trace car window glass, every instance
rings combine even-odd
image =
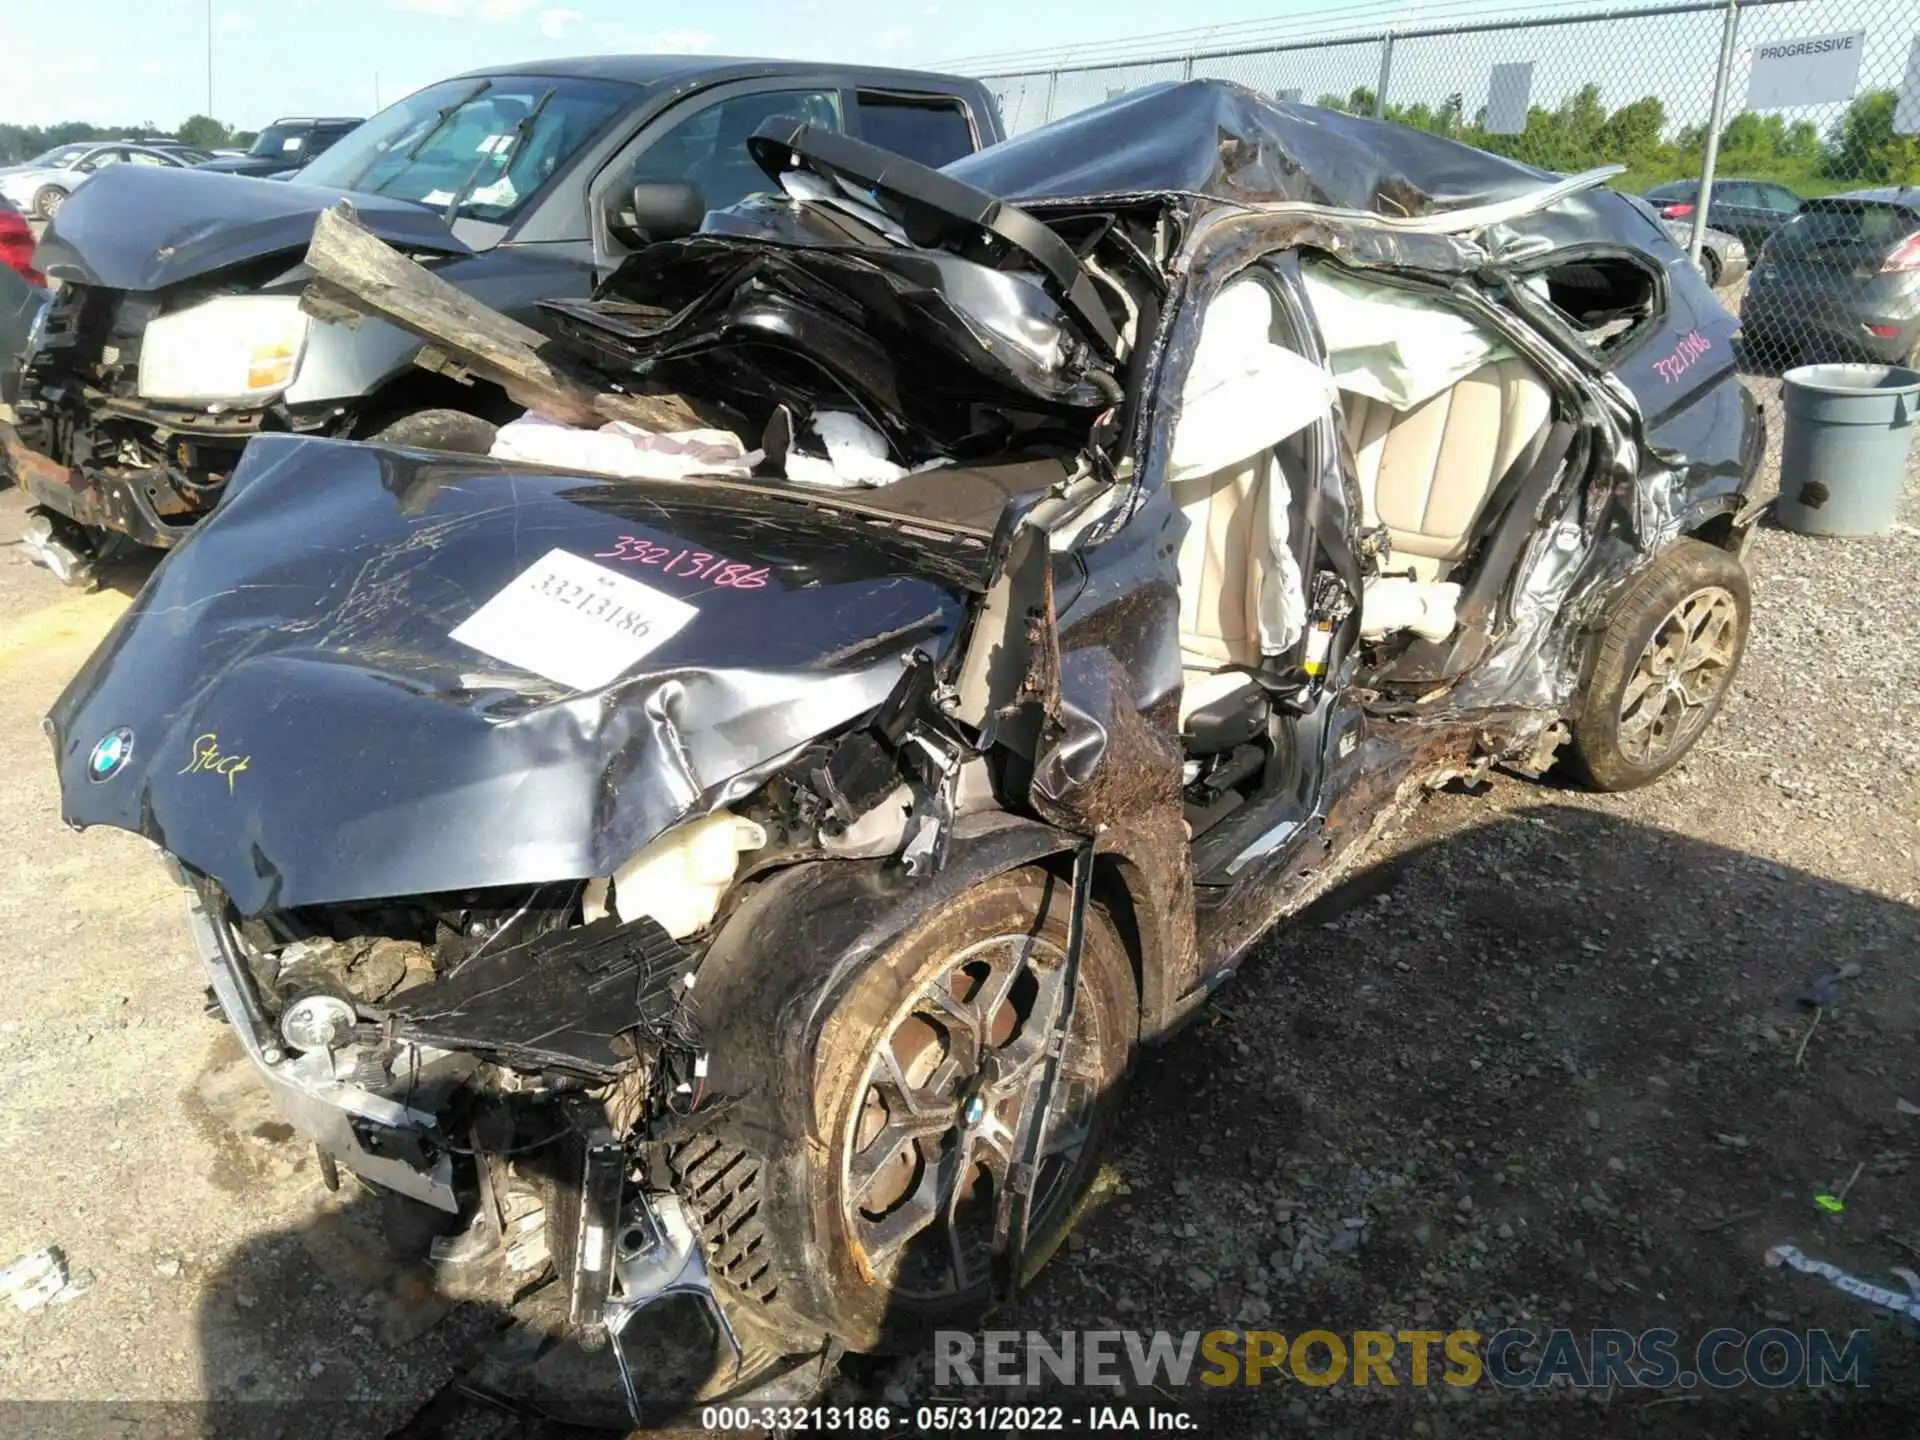
[[[54,147],[29,161],[28,165],[55,168],[64,168],[71,167],[88,153],[89,146],[84,143]]]
[[[142,151],[130,151],[125,155],[129,163],[157,166],[164,165],[168,162],[160,155]]]
[[[1625,257],[1597,256],[1539,271],[1525,281],[1536,293],[1543,293],[1565,321],[1594,351],[1605,354],[1619,351],[1660,316],[1660,291],[1648,269]]]
[[[255,139],[247,153],[253,157],[277,158],[285,152],[288,140],[297,140],[301,132],[298,127],[285,125],[268,125]]]
[[[1733,182],[1717,185],[1714,191],[1714,198],[1728,205],[1749,206],[1756,204],[1755,187],[1748,184]]]
[[[1895,206],[1868,203],[1824,202],[1816,201],[1801,212],[1801,218],[1783,234],[1798,245],[1837,241],[1869,243],[1883,243],[1902,238],[1916,227],[1911,213]]]
[[[1764,199],[1768,206],[1777,212],[1790,214],[1797,213],[1801,205],[1799,198],[1792,192],[1782,187],[1769,185],[1762,188]]]
[[[935,169],[972,152],[975,148],[971,126],[962,105],[952,100],[924,101],[860,91],[856,99],[862,135],[866,141]]]
[[[80,164],[79,169],[90,173],[114,164],[120,163],[125,157],[125,152],[116,150],[101,150],[95,152]]]
[[[489,220],[509,220],[554,173],[637,96],[634,87],[623,83],[550,76],[496,76],[483,80],[452,81],[429,87],[372,118],[309,162],[302,172],[304,182],[443,206],[459,201],[458,214]]]
[[[746,141],[767,121],[777,117],[792,117],[835,130],[842,129],[837,91],[793,90],[742,94],[703,108],[673,126],[649,145],[635,160],[631,177],[636,184],[683,180],[698,187],[706,209],[725,209],[754,193],[772,188],[772,183],[747,151]]]

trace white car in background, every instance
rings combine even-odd
[[[100,170],[119,162],[187,168],[207,158],[207,152],[172,144],[119,141],[89,141],[58,146],[20,165],[0,169],[0,193],[16,206],[39,219],[50,219],[75,189]]]

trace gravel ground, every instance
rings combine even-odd
[[[1198,1024],[1141,1064],[1101,1201],[1031,1291],[993,1323],[1008,1328],[1307,1329],[1595,1326],[1872,1329],[1873,1389],[1717,1396],[1298,1386],[1174,1396],[1219,1435],[1913,1435],[1920,1385],[1912,1335],[1815,1278],[1765,1267],[1763,1251],[1784,1240],[1885,1285],[1892,1265],[1920,1266],[1914,1161],[1920,1126],[1896,1101],[1920,1102],[1920,982],[1913,967],[1920,900],[1920,633],[1920,487],[1910,486],[1899,532],[1876,542],[1823,542],[1766,529],[1754,547],[1755,625],[1746,665],[1726,711],[1684,767],[1651,790],[1612,798],[1499,776],[1479,794],[1439,793],[1349,886],[1267,941]],[[0,1311],[0,1422],[8,1433],[375,1434],[416,1411],[501,1322],[497,1311],[445,1304],[370,1255],[360,1216],[322,1190],[310,1156],[269,1113],[224,1030],[206,1019],[176,902],[140,841],[62,829],[38,719],[125,601],[123,592],[70,598],[20,556],[18,493],[0,492],[0,798],[0,984],[14,1000],[0,1034],[0,1261],[54,1243],[92,1288],[33,1314]],[[932,1392],[925,1361],[855,1369],[830,1395],[922,1399]],[[1844,964],[1816,1029],[1801,992]],[[1843,1215],[1823,1215],[1810,1198],[1852,1178]]]

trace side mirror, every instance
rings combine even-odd
[[[661,181],[657,182],[636,182],[631,189],[629,203],[609,217],[609,231],[624,244],[635,247],[692,234],[699,230],[706,213],[705,200],[697,186],[687,181]]]

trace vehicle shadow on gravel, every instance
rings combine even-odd
[[[98,573],[98,588],[116,591],[131,599],[136,597],[168,552],[129,546],[124,551],[118,552],[100,566]]]
[[[1032,1288],[986,1322],[996,1329],[1073,1330],[1477,1331],[1671,1327],[1681,1356],[1714,1327],[1871,1332],[1871,1388],[1587,1391],[1445,1385],[1412,1386],[1403,1348],[1397,1386],[1199,1386],[1112,1392],[1047,1392],[1054,1403],[1145,1403],[1192,1412],[1201,1435],[1437,1436],[1909,1436],[1920,1401],[1920,1360],[1899,1321],[1808,1276],[1766,1267],[1764,1251],[1784,1240],[1880,1285],[1920,1258],[1913,1157],[1920,1123],[1895,1107],[1920,1098],[1911,1040],[1920,1027],[1920,912],[1880,895],[1541,794],[1542,803],[1405,850],[1365,871],[1255,948],[1240,976],[1186,1033],[1141,1060],[1095,1204]],[[488,1408],[448,1380],[528,1395],[618,1405],[610,1357],[543,1342],[540,1324],[492,1303],[448,1306],[412,1271],[381,1258],[377,1217],[352,1198],[242,1247],[204,1289],[199,1324],[209,1435],[552,1436],[575,1432]],[[825,1392],[826,1402],[916,1404],[936,1396],[931,1352],[848,1368]],[[694,1311],[653,1321],[693,1378],[715,1362],[705,1321]],[[665,1351],[639,1357],[643,1384],[661,1394],[675,1362]],[[1828,974],[1833,994],[1817,1013],[1799,998]],[[1811,1197],[1846,1188],[1844,1213],[1825,1215]]]
[[[197,1317],[204,1403],[200,1440],[365,1440],[594,1440],[633,1432],[610,1352],[566,1338],[564,1293],[554,1283],[516,1296],[505,1283],[459,1299],[435,1285],[426,1264],[396,1261],[384,1244],[379,1203],[344,1175],[341,1195],[315,1205],[305,1224],[250,1239],[203,1287]],[[648,1409],[679,1434],[698,1411],[697,1396],[704,1382],[725,1372],[718,1344],[702,1312],[692,1303],[668,1300],[634,1321],[625,1342]]]
[[[1129,1400],[1192,1410],[1206,1435],[1447,1436],[1514,1435],[1911,1436],[1920,1404],[1920,1359],[1902,1322],[1809,1276],[1767,1267],[1764,1252],[1781,1241],[1896,1290],[1889,1268],[1920,1263],[1920,1209],[1913,1171],[1920,1124],[1895,1103],[1920,1100],[1911,1039],[1920,1028],[1920,911],[1871,892],[1541,794],[1542,803],[1408,849],[1366,871],[1263,942],[1195,1026],[1139,1065],[1113,1156],[1123,1192],[1100,1207],[1022,1301],[990,1322],[995,1329],[1331,1332],[1530,1328],[1677,1330],[1685,1370],[1696,1341],[1714,1327],[1872,1332],[1872,1387],[1515,1391],[1441,1384],[1412,1387],[1406,1347],[1397,1352],[1398,1387],[1282,1383],[1137,1391]],[[932,1392],[930,1361],[895,1367],[896,1390]],[[1822,976],[1839,976],[1819,1013],[1799,999]],[[1844,1214],[1823,1214],[1812,1197],[1847,1187]],[[1077,1403],[1114,1398],[1082,1390],[1047,1397]]]

